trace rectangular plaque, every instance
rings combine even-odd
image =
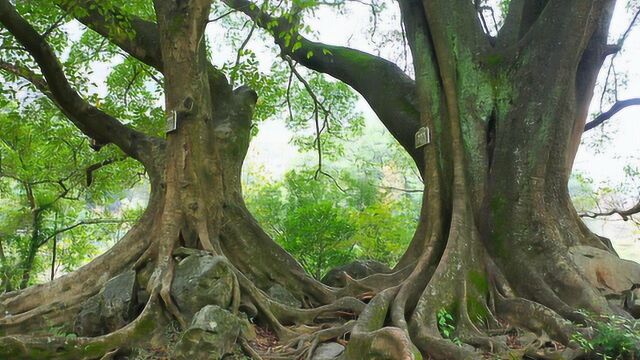
[[[170,133],[176,130],[177,130],[177,113],[176,111],[172,111],[167,114],[166,121],[166,133]]]
[[[428,127],[421,127],[415,134],[415,148],[419,148],[426,145],[430,143],[431,141],[430,131]]]

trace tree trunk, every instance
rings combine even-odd
[[[0,289],[4,292],[8,292],[13,290],[11,284],[8,267],[4,250],[2,242],[4,240],[0,236],[0,267],[2,270],[2,274],[0,274],[1,279],[0,284]]]
[[[30,186],[26,186],[28,197],[30,201],[32,216],[31,226],[32,226],[31,236],[29,240],[29,245],[23,258],[21,261],[22,274],[19,289],[23,289],[27,287],[31,278],[31,274],[39,247],[41,233],[40,229],[43,215],[42,210],[37,208]]]
[[[208,64],[202,37],[210,2],[194,0],[180,3],[156,1],[164,65],[166,104],[169,113],[176,112],[178,129],[168,134],[166,145],[157,151],[153,162],[146,164],[151,183],[151,195],[147,209],[137,224],[112,249],[77,271],[54,280],[49,284],[32,287],[23,291],[0,295],[0,313],[8,315],[0,318],[0,334],[38,333],[57,325],[72,322],[84,300],[98,292],[107,280],[130,268],[140,271],[151,266],[153,270],[146,287],[151,297],[142,314],[125,328],[101,338],[73,341],[59,347],[57,356],[93,356],[78,349],[77,344],[93,344],[109,349],[119,347],[124,339],[139,339],[141,329],[150,317],[158,317],[159,303],[185,328],[187,324],[171,295],[174,266],[174,251],[181,247],[191,248],[226,257],[249,307],[257,308],[265,321],[281,336],[294,335],[281,324],[310,322],[320,313],[358,308],[362,305],[354,299],[323,307],[337,299],[332,290],[308,276],[299,264],[264,232],[247,210],[242,197],[240,174],[249,143],[252,113],[257,99],[256,93],[245,87],[232,90],[224,76]],[[267,298],[262,291],[277,283],[281,284],[308,306],[320,306],[312,311],[290,309]],[[16,344],[14,338],[4,338],[2,354],[11,355],[20,354],[26,358],[37,357],[38,351],[51,347],[36,339],[28,340],[24,346]],[[238,288],[233,300],[236,312],[240,294]]]
[[[439,359],[475,358],[473,353],[446,340],[440,332],[438,313],[444,311],[454,316],[455,335],[463,342],[488,349],[501,348],[499,344],[485,335],[498,325],[497,318],[526,329],[545,332],[568,346],[572,329],[561,319],[584,320],[575,310],[582,309],[599,314],[610,314],[621,310],[612,307],[575,264],[570,255],[570,247],[582,245],[608,249],[580,220],[571,202],[567,187],[570,169],[584,124],[596,76],[604,58],[606,31],[614,2],[549,2],[540,18],[549,13],[563,21],[551,23],[541,19],[518,41],[508,44],[491,44],[479,29],[478,19],[472,6],[461,1],[437,2],[404,1],[401,6],[413,55],[422,125],[432,130],[433,142],[425,147],[425,189],[421,219],[415,237],[396,269],[412,267],[413,271],[399,288],[378,299],[390,312],[392,325],[405,331],[355,331],[348,354],[376,353],[376,342],[414,343],[421,352]],[[411,359],[413,349],[405,347],[405,355]],[[514,1],[512,8],[525,2]]]

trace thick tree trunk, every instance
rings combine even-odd
[[[583,225],[571,203],[567,187],[570,168],[582,130],[596,75],[604,57],[606,33],[614,2],[549,2],[540,17],[552,14],[563,21],[542,19],[528,29],[522,39],[506,46],[492,46],[481,31],[472,4],[461,1],[437,2],[402,1],[401,5],[413,55],[422,124],[432,130],[433,142],[425,147],[425,191],[421,219],[415,237],[396,268],[413,267],[413,271],[397,290],[380,295],[379,303],[390,313],[392,325],[405,331],[354,331],[349,354],[377,353],[377,342],[393,339],[398,344],[414,343],[421,352],[439,359],[475,358],[479,355],[454,345],[440,334],[437,314],[444,310],[453,315],[456,326],[455,335],[463,342],[487,349],[499,349],[501,345],[485,335],[501,320],[532,331],[543,331],[569,346],[571,328],[562,319],[583,320],[576,310],[583,309],[602,315],[616,312],[571,259],[570,248],[582,244],[606,250],[606,246]],[[411,359],[413,350],[405,346],[405,356]],[[524,2],[513,2],[515,8]]]
[[[202,35],[209,8],[209,2],[195,0],[181,3],[162,1],[156,2],[164,66],[167,110],[177,114],[177,129],[168,134],[166,146],[158,149],[153,162],[146,164],[151,182],[151,194],[148,206],[140,221],[109,251],[74,273],[56,279],[51,283],[0,296],[0,334],[45,333],[51,327],[72,322],[84,300],[98,292],[106,281],[129,268],[152,274],[145,286],[150,295],[149,302],[137,319],[126,327],[104,337],[69,342],[57,349],[59,356],[91,357],[93,353],[84,354],[76,345],[95,344],[106,349],[118,348],[123,339],[139,339],[140,330],[150,317],[157,317],[160,303],[185,328],[187,324],[180,310],[174,303],[171,292],[174,269],[174,250],[183,247],[197,249],[226,258],[241,288],[245,306],[258,310],[261,318],[283,337],[295,334],[281,324],[311,323],[315,317],[326,312],[349,311],[361,308],[362,303],[354,299],[333,303],[337,298],[332,290],[309,277],[293,258],[267,236],[247,210],[242,197],[240,173],[250,140],[251,119],[257,96],[252,90],[244,87],[232,90],[223,75],[207,63]],[[32,357],[48,345],[37,339],[19,341],[4,337],[0,354]],[[290,309],[267,298],[264,291],[277,282],[308,306],[319,306],[311,311]],[[240,294],[238,288],[233,301],[236,312]]]

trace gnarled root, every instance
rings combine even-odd
[[[493,261],[480,240],[470,217],[454,219],[446,237],[435,231],[424,244],[426,250],[409,264],[391,274],[376,274],[360,280],[346,279],[346,287],[337,289],[327,287],[301,273],[295,267],[288,273],[283,265],[272,280],[265,277],[267,267],[247,270],[250,264],[246,260],[235,263],[240,256],[230,237],[233,233],[242,237],[240,244],[256,247],[248,234],[239,232],[239,227],[228,225],[223,236],[209,236],[203,225],[188,227],[200,229],[196,243],[208,250],[184,248],[181,225],[170,222],[145,235],[144,247],[126,237],[117,249],[127,254],[122,247],[132,247],[132,252],[123,257],[111,252],[89,268],[104,270],[103,274],[81,275],[97,282],[84,288],[74,284],[61,296],[61,289],[69,283],[67,279],[51,283],[52,290],[44,286],[0,297],[1,309],[14,309],[11,315],[0,318],[0,329],[8,333],[30,328],[46,328],[73,318],[84,300],[99,291],[107,280],[127,268],[154,272],[144,286],[151,295],[141,314],[128,325],[109,334],[93,338],[72,338],[9,336],[0,339],[1,353],[26,358],[58,357],[89,358],[109,357],[136,342],[148,339],[154,319],[173,318],[185,329],[188,321],[174,302],[171,291],[176,259],[194,254],[222,256],[233,275],[232,295],[229,307],[232,313],[249,308],[258,320],[276,333],[282,345],[274,353],[266,354],[253,349],[247,339],[238,339],[241,346],[253,359],[273,359],[310,358],[320,342],[343,338],[347,343],[345,359],[376,357],[395,359],[421,359],[423,355],[436,359],[478,359],[486,353],[536,356],[542,358],[565,354],[573,346],[570,336],[578,330],[567,320],[584,321],[575,311],[577,306],[586,304],[589,309],[607,311],[606,303],[579,275],[571,263],[557,261],[546,264],[545,273],[553,272],[553,276],[545,277],[533,271],[530,282],[512,289],[500,265]],[[300,309],[281,304],[262,291],[270,284],[265,281],[282,284],[309,307]],[[508,346],[504,335],[511,326],[526,329],[540,337],[515,349]],[[35,294],[37,300],[46,294],[59,297],[38,303],[29,299],[28,306],[19,305],[17,300],[26,298],[24,294]],[[575,280],[573,287],[567,291],[554,291],[558,284],[569,284]],[[580,295],[578,302],[566,302],[566,296],[575,291]],[[142,230],[135,229],[132,235],[141,236]]]
[[[100,358],[109,353],[113,352],[124,344],[130,346],[138,342],[148,341],[157,325],[157,321],[162,317],[157,294],[153,294],[140,315],[133,321],[124,327],[106,335],[93,338],[78,338],[45,336],[41,337],[18,335],[8,336],[0,338],[0,357],[8,359],[14,358],[25,359],[91,359]]]

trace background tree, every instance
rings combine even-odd
[[[57,110],[47,102],[35,101],[20,107],[14,102],[5,103],[0,119],[0,155],[1,159],[0,180],[6,190],[0,196],[2,203],[2,283],[4,289],[23,288],[34,283],[34,275],[44,269],[49,269],[51,281],[60,266],[71,270],[97,254],[99,243],[111,237],[127,220],[120,217],[126,214],[110,215],[109,202],[115,202],[118,198],[115,192],[120,188],[134,186],[140,179],[136,174],[137,166],[116,153],[104,151],[98,155],[89,148],[87,139],[78,135],[77,130],[60,119]],[[103,227],[92,226],[99,224]]]
[[[340,183],[340,188],[329,178],[321,177],[316,181],[312,181],[315,169],[288,172],[282,182],[269,183],[265,185],[249,184],[247,195],[247,205],[270,236],[297,259],[309,274],[319,280],[331,269],[355,259],[372,259],[394,266],[413,236],[413,227],[418,217],[417,213],[419,197],[407,197],[394,190],[386,190],[381,187],[379,180],[372,176],[359,178],[345,170],[335,180]]]
[[[415,81],[390,61],[360,51],[313,42],[304,37],[303,17],[316,3],[256,4],[242,0],[227,0],[226,5],[245,14],[274,37],[294,77],[308,89],[308,82],[296,69],[296,62],[344,81],[363,96],[399,143],[411,154],[426,183],[421,218],[412,241],[393,273],[374,275],[340,289],[327,288],[304,273],[303,268],[260,228],[244,205],[240,184],[241,165],[249,142],[256,93],[243,86],[233,89],[222,70],[210,63],[204,35],[212,4],[206,0],[134,2],[59,1],[55,4],[19,4],[18,10],[7,0],[0,0],[0,22],[10,34],[3,47],[27,64],[2,68],[27,79],[48,96],[77,127],[100,144],[113,144],[146,167],[152,188],[149,206],[133,229],[112,249],[82,269],[47,285],[1,296],[0,325],[5,333],[28,332],[43,327],[44,319],[55,324],[68,320],[84,299],[98,291],[105,281],[126,269],[154,269],[145,286],[151,296],[135,321],[107,336],[53,342],[36,338],[2,338],[2,352],[32,357],[52,348],[60,355],[97,357],[128,342],[147,337],[148,321],[166,311],[185,328],[187,322],[171,296],[175,252],[179,247],[196,248],[223,257],[238,286],[233,293],[232,312],[244,296],[281,340],[299,335],[283,324],[311,324],[317,316],[334,316],[336,328],[302,338],[314,344],[328,332],[333,337],[351,333],[346,358],[389,356],[396,358],[473,358],[479,354],[450,340],[501,352],[501,343],[488,335],[503,327],[499,320],[536,332],[543,331],[568,346],[573,327],[564,320],[586,321],[576,308],[607,315],[620,310],[606,300],[587,274],[575,264],[569,249],[584,245],[607,253],[610,249],[581,222],[566,191],[570,170],[585,124],[595,82],[604,59],[620,49],[607,43],[607,32],[614,1],[597,0],[510,1],[501,30],[492,34],[478,15],[479,5],[468,1],[403,1],[399,3],[413,60]],[[162,73],[166,112],[177,118],[178,128],[163,140],[137,123],[127,126],[116,119],[117,114],[87,101],[73,86],[56,54],[56,38],[48,39],[62,11],[74,17],[136,59]],[[262,291],[274,283],[282,285],[314,309],[297,310],[270,300]],[[314,144],[321,156],[321,132],[326,103],[310,94],[317,139]],[[444,335],[438,325],[443,309],[451,314],[455,337]],[[416,144],[414,135],[420,127],[429,127],[433,136],[430,145]],[[356,322],[340,323],[340,315],[359,314]],[[298,356],[308,349],[301,347],[285,356]],[[365,305],[371,293],[378,294]]]

